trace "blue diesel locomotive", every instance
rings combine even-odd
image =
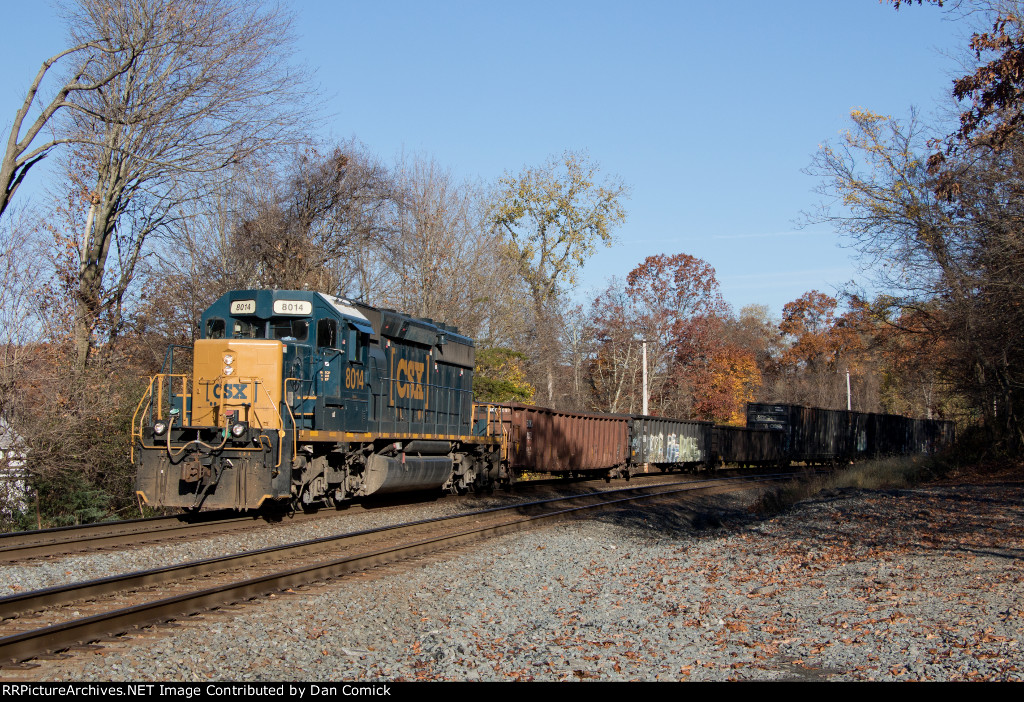
[[[326,501],[336,503],[370,494],[443,488],[460,493],[474,486],[508,483],[511,478],[497,459],[498,439],[472,435],[474,343],[453,327],[311,291],[247,290],[226,293],[201,315],[201,338],[194,343],[190,367],[176,373],[174,348],[170,350],[161,373],[153,377],[134,415],[132,440],[137,494],[147,504],[186,508],[257,508],[271,501],[309,504]]]

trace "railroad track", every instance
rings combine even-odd
[[[0,534],[0,563],[50,556],[84,552],[166,539],[183,538],[220,532],[236,528],[244,528],[262,519],[260,515],[249,514],[242,516],[229,509],[209,512],[108,522],[4,534]]]
[[[87,553],[135,545],[204,537],[239,530],[249,530],[254,526],[271,528],[282,522],[292,524],[311,519],[330,518],[340,513],[331,507],[307,513],[277,511],[240,513],[233,510],[222,510],[127,520],[0,534],[0,564],[48,557]],[[342,513],[421,503],[424,498],[412,493],[376,499],[367,506],[354,502],[346,506]]]
[[[109,522],[0,534],[0,564],[47,557],[69,555],[175,539],[197,538],[251,527],[265,523],[270,526],[285,519],[292,523],[305,519],[328,518],[336,513],[331,507],[317,513],[246,513],[241,515],[234,510],[223,510]],[[516,485],[521,489],[530,489],[548,486],[594,481],[592,478],[524,480]],[[397,497],[374,500],[372,508],[415,502],[415,496],[406,494]],[[634,475],[636,480],[650,480],[667,477],[660,473]],[[365,509],[359,502],[346,506],[346,511]]]
[[[43,655],[87,645],[139,629],[278,592],[417,556],[477,542],[490,537],[641,500],[676,498],[684,494],[744,489],[760,483],[791,479],[794,474],[776,474],[753,479],[689,480],[642,485],[497,508],[294,543],[237,554],[19,594],[0,599],[0,663],[17,664]]]

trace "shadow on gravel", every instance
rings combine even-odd
[[[697,534],[721,529],[726,526],[734,528],[757,523],[760,519],[748,511],[746,505],[729,496],[705,496],[695,500],[688,500],[684,503],[652,502],[644,505],[624,506],[618,509],[606,511],[595,517],[596,521],[630,530],[635,535],[645,538],[658,537],[662,538],[691,537]]]
[[[1024,485],[1017,483],[966,486],[898,489],[837,488],[795,504],[792,511],[801,515],[801,540],[809,550],[863,548],[885,551],[899,548],[969,554],[975,556],[1024,561],[1024,549],[1006,545],[1010,540],[1024,538]],[[750,529],[780,515],[761,516],[751,513],[746,503],[729,494],[676,502],[653,502],[604,512],[595,517],[597,521],[623,528],[640,538],[675,538],[714,534],[723,529]]]
[[[956,550],[960,552],[967,553],[977,556],[1000,558],[1011,560],[1024,560],[1024,549],[977,549],[964,547]]]
[[[784,673],[784,677],[777,678],[774,682],[820,682],[829,681],[831,676],[843,673],[844,671],[826,668],[817,668],[809,666],[801,665],[788,661],[779,664],[777,668],[780,672]]]

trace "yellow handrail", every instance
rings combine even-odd
[[[182,382],[182,423],[188,423],[188,403],[184,400],[187,396],[187,374],[157,374],[150,377],[149,385],[140,400],[133,415],[131,429],[131,443],[130,458],[134,464],[134,449],[136,439],[142,441],[142,430],[146,413],[153,406],[154,386],[156,384],[156,394],[157,398],[156,405],[158,413],[162,411],[164,394],[163,389],[164,382],[168,383],[168,398],[173,398],[173,378],[180,378]]]

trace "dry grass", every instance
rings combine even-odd
[[[844,489],[880,489],[905,488],[931,480],[939,476],[938,467],[935,461],[929,457],[913,456],[869,460],[841,468],[826,475],[819,475],[804,479],[791,481],[766,492],[750,509],[756,513],[764,515],[775,514],[787,510],[798,502],[821,494]]]

